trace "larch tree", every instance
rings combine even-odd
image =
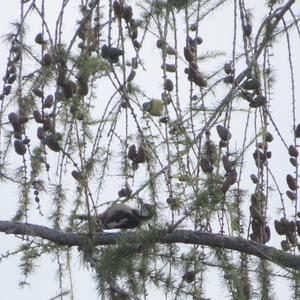
[[[58,293],[53,299],[76,299],[72,278],[74,271],[73,262],[79,260],[92,274],[95,286],[95,299],[156,299],[157,295],[164,295],[165,299],[211,299],[213,287],[222,291],[230,299],[271,299],[279,292],[273,285],[274,280],[279,280],[293,299],[300,299],[300,243],[300,209],[298,205],[298,147],[300,131],[298,79],[300,75],[300,62],[297,56],[300,49],[299,4],[294,0],[247,1],[243,0],[156,0],[138,1],[62,0],[58,10],[56,1],[34,0],[20,0],[16,5],[16,19],[12,21],[12,30],[3,36],[1,46],[7,50],[7,59],[2,61],[3,78],[1,87],[0,142],[0,174],[2,194],[8,194],[1,201],[1,262],[19,260],[19,286],[29,286],[31,273],[40,271],[36,266],[43,257],[50,256],[58,276]],[[7,235],[16,239],[15,247],[5,248]],[[15,204],[14,214],[8,213],[6,198]],[[144,207],[149,209],[146,222],[141,221]],[[216,275],[212,284],[206,281],[212,272]],[[132,220],[135,224],[125,228]]]

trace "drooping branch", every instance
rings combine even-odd
[[[242,82],[252,70],[251,66],[255,64],[259,58],[265,48],[272,38],[272,35],[280,22],[284,16],[290,9],[295,2],[295,0],[289,0],[286,4],[276,10],[276,13],[268,17],[263,23],[256,38],[256,43],[255,52],[253,57],[249,65],[242,71],[236,76],[234,83],[232,87],[220,102],[214,109],[214,110],[206,121],[206,125],[200,130],[195,141],[196,142],[201,139],[207,130],[217,123],[220,113],[234,98],[239,87]],[[178,156],[174,157],[167,165],[157,172],[153,174],[151,180],[158,177],[162,174],[172,165],[178,161]],[[274,20],[270,27],[260,43],[258,43],[261,32],[266,25],[272,21],[273,18]],[[149,181],[147,181],[137,189],[132,195],[132,197],[139,194],[145,187],[149,185]],[[184,151],[186,154],[192,145],[192,142]]]
[[[296,270],[300,270],[300,256],[295,256],[272,247],[261,244],[241,238],[201,231],[183,230],[178,230],[171,233],[167,233],[162,231],[156,234],[157,238],[155,242],[163,244],[180,243],[202,245],[221,248],[238,251],[264,259],[268,260],[278,265]],[[0,232],[17,235],[28,235],[34,237],[38,237],[52,242],[58,245],[69,246],[83,246],[87,239],[80,234],[63,232],[51,229],[47,227],[33,224],[8,221],[0,221]],[[139,243],[141,239],[141,232],[118,232],[110,233],[106,232],[96,233],[93,241],[94,245],[112,245],[117,243],[118,239],[122,238],[132,243]],[[150,234],[149,231],[144,231],[145,235]]]

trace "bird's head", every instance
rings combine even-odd
[[[143,203],[141,206],[141,208],[139,213],[140,217],[146,220],[148,220],[152,218],[155,214],[155,209],[154,205]]]
[[[144,102],[142,105],[142,110],[146,112],[150,112],[152,106],[151,101],[147,101],[149,102]]]

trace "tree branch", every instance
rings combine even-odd
[[[190,244],[195,244],[221,248],[238,251],[264,259],[272,262],[283,267],[292,268],[296,270],[300,270],[300,256],[295,256],[272,247],[271,247],[238,237],[234,237],[207,232],[187,230],[178,230],[171,233],[167,233],[163,231],[158,232],[156,242],[163,244],[179,243]],[[0,221],[0,232],[17,235],[28,235],[34,237],[38,237],[52,242],[58,245],[71,246],[83,246],[87,238],[81,234],[77,234],[58,231],[44,226],[10,221]],[[141,232],[116,232],[112,233],[104,232],[95,234],[93,241],[94,245],[112,245],[117,243],[118,239],[122,238],[132,243],[139,243],[141,240]],[[148,231],[144,231],[145,236],[152,233]]]

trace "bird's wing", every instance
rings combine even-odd
[[[123,227],[127,224],[128,220],[127,218],[124,218],[122,219],[118,222],[115,221],[111,222],[105,224],[105,229],[123,228],[125,228]]]

